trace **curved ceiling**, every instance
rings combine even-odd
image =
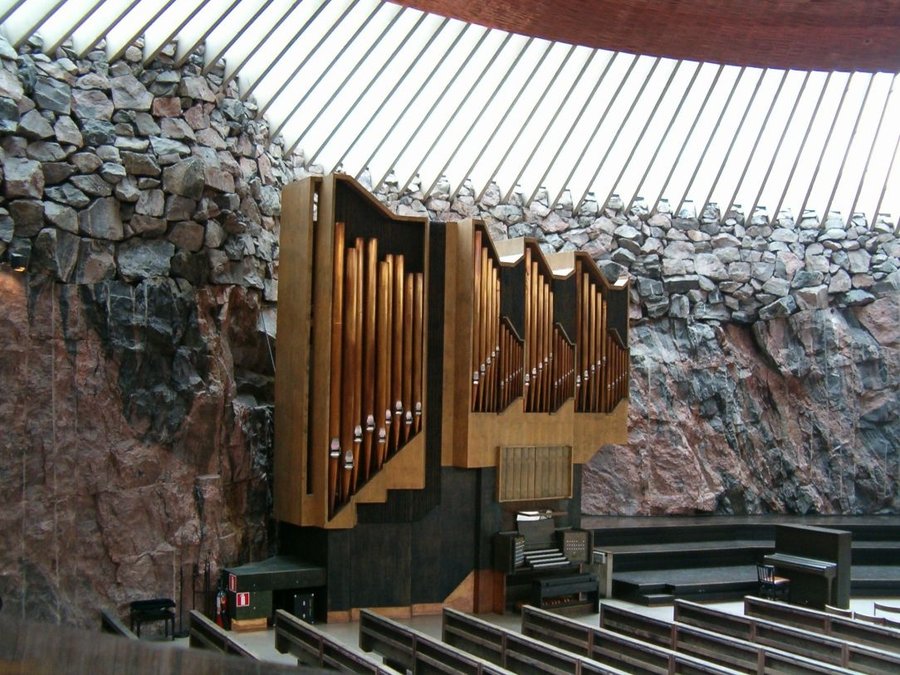
[[[900,68],[900,2],[894,0],[535,0],[527,2],[511,0],[392,0],[400,4],[503,30],[595,48],[672,58],[750,66],[808,70],[872,71],[895,72]]]
[[[466,189],[480,201],[487,195],[550,205],[621,200],[626,207],[702,211],[707,204],[775,215],[787,210],[802,218],[854,220],[858,213],[889,221],[900,209],[899,0],[541,0],[536,2],[435,0],[384,2],[377,0],[0,0],[0,32],[12,45],[83,57],[100,48],[111,62],[139,49],[146,65],[159,59],[180,68],[189,61],[223,81],[223,90],[255,101],[257,112],[289,151],[302,150],[306,166],[315,171],[343,170],[378,188],[454,198]],[[421,10],[417,7],[461,16],[477,24]]]

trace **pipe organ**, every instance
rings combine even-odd
[[[328,495],[328,512],[332,515],[354,495],[360,487],[421,430],[422,421],[424,301],[424,276],[422,272],[405,272],[405,255],[388,253],[379,256],[379,239],[355,237],[351,247],[346,240],[347,224],[334,222],[334,260],[332,268],[332,290],[330,364]]]
[[[430,223],[426,218],[394,215],[351,178],[338,174],[309,178],[285,188],[282,203],[276,392],[274,497],[276,520],[312,531],[350,531],[365,523],[390,522],[400,514],[425,513],[441,502],[440,481],[444,470],[489,470],[504,475],[493,496],[494,504],[525,504],[572,497],[575,467],[589,460],[601,445],[626,441],[628,370],[628,283],[624,278],[610,283],[587,254],[574,252],[546,255],[534,239],[493,241],[484,222],[469,219],[453,223]],[[403,493],[405,506],[390,506]]]

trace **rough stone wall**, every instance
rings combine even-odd
[[[178,599],[180,576],[188,590],[194,565],[220,567],[271,553],[272,359],[274,343],[280,192],[284,182],[306,175],[300,155],[287,158],[216,68],[202,76],[198,60],[176,69],[169,49],[145,69],[137,45],[113,65],[98,50],[81,61],[63,51],[52,60],[26,46],[19,55],[0,39],[0,304],[0,421],[5,432],[0,451],[0,591],[7,614],[94,626],[99,605],[124,610],[129,600],[165,594],[193,606],[187,591]],[[484,217],[497,237],[535,235],[548,249],[583,248],[604,264],[622,264],[633,277],[631,443],[604,448],[585,470],[584,510],[593,513],[897,511],[898,453],[898,242],[889,225],[813,228],[810,223],[745,224],[739,215],[682,219],[587,203],[578,214],[563,206],[500,204],[500,189],[491,189],[478,204],[467,188],[452,202],[446,190],[425,201],[415,190],[401,197],[389,187],[378,196],[400,213],[426,212],[436,219]]]
[[[171,596],[190,609],[192,572],[209,562],[213,570],[270,554],[273,350],[281,186],[302,174],[268,138],[268,129],[215,68],[204,76],[195,57],[176,69],[171,48],[145,69],[138,44],[112,65],[99,50],[80,61],[63,49],[54,60],[26,46],[19,55],[0,40],[0,162],[3,182],[0,210],[0,297],[0,418],[4,432],[0,448],[0,590],[6,614],[95,626],[98,607],[125,609],[131,599]]]
[[[391,183],[379,190],[379,197],[400,213],[428,213],[431,218],[448,221],[471,216],[485,219],[495,237],[535,236],[546,251],[585,249],[614,275],[624,271],[631,277],[632,309],[629,444],[602,447],[583,472],[582,506],[584,513],[616,515],[806,513],[897,513],[900,507],[900,241],[891,222],[880,220],[872,226],[859,215],[848,226],[833,218],[821,225],[811,213],[797,225],[787,215],[773,223],[761,216],[748,223],[738,211],[722,215],[708,207],[699,218],[662,212],[651,215],[641,206],[627,213],[617,197],[603,208],[589,200],[574,214],[570,203],[551,208],[539,198],[527,208],[520,199],[500,204],[500,189],[494,184],[477,203],[471,187],[463,184],[456,199],[445,182],[443,192],[426,199],[418,192],[399,195]]]

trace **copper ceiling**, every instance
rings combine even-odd
[[[894,72],[900,71],[900,0],[456,0],[393,0],[404,5],[511,32],[597,48],[673,58],[740,65],[804,70]]]

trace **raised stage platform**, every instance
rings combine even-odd
[[[800,516],[766,515],[762,516],[680,516],[656,517],[582,516],[581,527],[594,531],[594,547],[613,554],[613,597],[648,605],[669,604],[676,598],[715,601],[737,599],[757,589],[756,564],[762,562],[763,556],[774,551],[775,525],[802,525],[850,531],[852,536],[851,594],[856,597],[900,596],[900,516]]]

